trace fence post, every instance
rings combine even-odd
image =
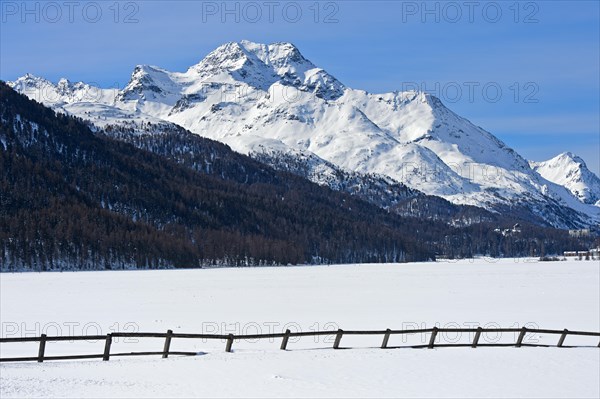
[[[280,348],[282,350],[286,350],[291,331],[288,329],[286,329],[285,334],[282,340],[282,342]]]
[[[106,337],[105,346],[103,356],[103,361],[108,361],[110,356],[110,350],[112,342],[112,336],[109,332]]]
[[[169,329],[166,336],[164,345],[162,358],[168,358],[169,351],[172,337],[173,331]]]
[[[232,346],[234,338],[234,336],[233,334],[229,334],[227,339],[226,348],[226,352],[231,352],[232,350]]]
[[[526,333],[526,327],[522,327],[520,334],[519,333],[518,339],[516,343],[516,347],[521,347],[522,345],[522,343]]]
[[[563,332],[560,337],[559,341],[557,345],[558,347],[562,347],[566,338],[567,334],[568,334],[568,330],[566,329],[564,329]]]
[[[44,358],[46,342],[47,335],[45,334],[41,334],[40,339],[40,341],[38,353],[38,362],[43,362]]]
[[[434,348],[435,342],[436,337],[438,332],[438,328],[436,327],[434,327],[432,331],[432,333],[428,347],[430,349]]]
[[[335,339],[333,347],[333,349],[339,349],[339,347],[343,333],[343,331],[342,329],[338,329]]]
[[[472,344],[472,348],[476,348],[482,332],[482,327],[478,327]]]
[[[389,341],[391,331],[388,327],[388,329],[386,329],[386,333],[385,333],[381,347],[381,349],[386,349]]]

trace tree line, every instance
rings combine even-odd
[[[109,136],[109,132],[94,132],[80,119],[56,113],[18,93],[0,81],[0,261],[2,270],[45,270],[277,265],[317,263],[397,262],[435,259],[440,254],[459,258],[482,252],[506,256],[528,254],[534,241],[520,237],[499,240],[484,223],[458,227],[441,221],[397,214],[345,193],[319,186],[292,174],[276,170],[230,150],[227,146],[205,139],[193,140],[193,147],[183,146],[178,135],[188,140],[187,133],[149,135],[135,145]],[[547,251],[573,248],[574,243],[561,231],[528,226],[538,245],[543,242]]]

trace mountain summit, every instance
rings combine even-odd
[[[306,176],[320,183],[323,170],[331,170],[332,166],[346,172],[382,176],[428,194],[442,197],[456,204],[478,206],[494,212],[523,211],[556,227],[575,227],[597,223],[600,219],[600,210],[568,189],[532,169],[526,160],[491,134],[451,111],[437,98],[426,93],[410,91],[375,94],[346,87],[334,77],[305,58],[295,46],[289,43],[260,44],[247,41],[227,43],[217,48],[185,72],[171,72],[158,67],[142,65],[135,67],[129,83],[120,91],[87,87],[94,95],[92,100],[80,98],[73,90],[64,90],[46,81],[55,97],[41,101],[58,110],[82,117],[99,126],[113,125],[135,127],[147,122],[179,125],[194,133],[226,143],[236,151],[256,157],[278,168],[289,168],[290,162],[280,163],[281,159],[295,158],[294,163],[303,163]],[[29,76],[8,84],[31,97],[40,92],[40,81]],[[68,87],[78,86],[69,82]]]
[[[588,169],[583,159],[569,152],[565,152],[549,160],[542,162],[531,162],[533,168],[542,176],[548,180],[565,187],[574,195],[586,204],[594,204],[600,207],[600,178]]]
[[[337,98],[343,94],[344,86],[332,76],[306,59],[293,44],[284,42],[269,44],[261,44],[243,40],[239,42],[230,42],[219,47],[210,53],[199,63],[193,66],[187,71],[186,76],[195,80],[225,82],[237,81],[265,91],[274,84],[278,82],[285,85],[293,86],[301,90],[311,91],[318,97],[331,100]]]

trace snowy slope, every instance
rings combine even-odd
[[[126,123],[128,117],[137,123],[161,120],[174,123],[200,135],[224,142],[237,151],[253,155],[267,150],[297,154],[311,154],[322,161],[325,169],[328,163],[352,172],[385,176],[428,194],[442,197],[456,204],[474,205],[492,210],[502,207],[524,207],[556,226],[591,224],[600,221],[600,209],[578,200],[568,191],[532,170],[527,161],[492,135],[449,110],[434,96],[417,92],[398,92],[374,94],[348,88],[324,70],[311,63],[290,43],[261,44],[243,41],[223,44],[185,72],[170,72],[157,67],[142,65],[136,67],[127,86],[119,92],[101,90],[95,101],[81,100],[74,84],[69,84],[64,94],[56,84],[50,91],[60,96],[44,103],[102,125]],[[31,97],[40,91],[39,86],[52,83],[28,75],[8,84]]]
[[[549,160],[542,162],[531,162],[532,168],[538,172],[541,176],[550,181],[565,187],[582,202],[588,204],[594,204],[600,207],[600,178],[588,169],[583,159],[569,152],[565,152]]]

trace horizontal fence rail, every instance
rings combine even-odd
[[[38,356],[0,358],[0,362],[9,362],[59,360],[101,359],[107,362],[111,357],[120,356],[139,356],[156,355],[166,359],[169,355],[184,356],[196,356],[198,352],[170,351],[172,339],[213,339],[226,341],[225,352],[232,352],[232,347],[235,340],[250,339],[267,339],[282,338],[280,350],[286,350],[290,338],[301,337],[334,336],[333,349],[340,349],[341,341],[344,336],[362,336],[379,335],[383,337],[380,349],[414,348],[469,347],[473,348],[480,347],[560,347],[564,348],[589,347],[580,345],[564,345],[567,335],[600,337],[600,332],[571,331],[566,329],[561,330],[522,328],[441,328],[434,327],[427,329],[395,330],[335,330],[323,331],[291,332],[289,329],[282,333],[237,335],[233,334],[209,334],[175,333],[170,329],[165,333],[143,333],[116,332],[105,335],[65,336],[48,336],[44,334],[38,337],[20,337],[0,338],[0,343],[39,342]],[[46,342],[71,341],[83,341],[104,341],[104,351],[100,354],[71,355],[57,356],[45,356]],[[111,349],[113,338],[164,338],[163,350],[154,352],[143,352],[111,353]],[[404,334],[430,334],[429,343],[420,345],[388,346],[391,335],[402,335]],[[481,333],[519,333],[516,343],[479,343]],[[471,343],[436,343],[436,339],[439,333],[471,333],[475,334]],[[532,343],[523,343],[524,339],[527,333],[554,334],[560,336],[556,345]],[[596,346],[600,349],[600,343]]]

